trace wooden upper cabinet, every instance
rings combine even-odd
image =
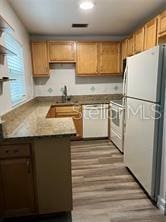
[[[157,39],[157,18],[154,18],[145,25],[145,34],[144,45],[144,49],[146,50],[154,47],[155,45],[156,47]]]
[[[99,73],[102,74],[115,74],[120,73],[120,42],[103,42],[99,44]]]
[[[127,39],[126,39],[122,41],[121,44],[121,72],[125,71],[123,70],[124,68],[124,59],[128,58],[127,57]]]
[[[127,54],[128,56],[132,56],[134,53],[134,39],[133,35],[131,36],[127,39]]]
[[[49,41],[48,44],[48,50],[49,58],[49,62],[67,62],[75,62],[75,50],[76,52],[75,42],[73,41]]]
[[[98,73],[98,43],[96,42],[77,42],[77,57],[76,66],[77,74],[80,75],[94,75]]]
[[[127,52],[127,40],[123,40],[121,43],[121,56],[122,60],[126,58],[128,53]]]
[[[48,58],[47,49],[47,45],[46,41],[35,41],[37,42],[32,42],[32,55],[33,71],[33,75],[36,76],[48,76],[49,74],[49,67]]]
[[[166,35],[166,9],[165,11],[161,13],[158,17],[158,33],[159,37]]]
[[[134,54],[141,52],[144,50],[144,27],[143,27],[139,29],[134,33]]]

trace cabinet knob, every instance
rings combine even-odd
[[[30,160],[27,160],[27,171],[29,175],[31,172],[31,167]]]

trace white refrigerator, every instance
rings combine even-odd
[[[151,49],[128,58],[127,61],[126,70],[124,76],[124,83],[123,88],[124,92],[125,110],[124,137],[124,160],[125,164],[153,200],[157,201],[157,196],[159,191],[160,171],[161,147],[163,115],[162,111],[164,96],[165,83],[164,79],[166,75],[166,45],[161,45]]]

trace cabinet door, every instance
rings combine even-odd
[[[55,118],[56,116],[56,107],[52,106],[51,106],[48,112],[46,117],[49,118]]]
[[[3,215],[4,217],[4,204],[3,201],[4,203],[3,198],[3,192],[2,181],[1,172],[0,175],[0,219]]]
[[[145,36],[144,49],[147,50],[147,49],[152,48],[156,45],[157,41],[157,20],[156,18],[148,22],[145,26]]]
[[[144,50],[144,27],[143,27],[139,29],[134,33],[134,54],[141,52]]]
[[[127,54],[128,56],[132,56],[134,53],[134,41],[133,34],[132,36],[128,38],[127,43]]]
[[[121,54],[122,60],[126,58],[127,56],[127,40],[123,40],[121,44]]]
[[[125,41],[124,39],[121,43],[121,72],[125,71],[123,70],[124,66],[123,68],[124,64],[123,66],[123,60],[127,58],[127,38]]]
[[[166,10],[160,14],[158,18],[158,34],[160,37],[166,35]]]
[[[49,67],[47,51],[47,43],[44,41],[40,41],[42,42],[32,42],[32,58],[33,68],[33,72],[34,76],[48,76],[49,74]]]
[[[79,75],[97,75],[98,71],[97,67],[98,59],[98,44],[95,42],[78,42],[77,45],[77,60],[76,67],[78,76]]]
[[[119,74],[120,72],[120,43],[118,42],[104,42],[100,43],[99,49],[100,51],[99,62],[99,70],[100,74]]]
[[[48,46],[49,44],[49,61],[52,62],[74,62],[75,60],[75,42],[69,41],[65,42],[59,41],[60,42],[53,41],[49,41]]]
[[[7,216],[16,216],[30,214],[34,212],[34,197],[33,180],[31,163],[30,159],[26,159],[20,158],[22,159],[11,159],[1,160],[0,163],[0,168],[2,184],[4,204],[4,214]]]
[[[76,131],[77,133],[76,138],[82,138],[83,130],[83,126],[82,111],[82,107],[78,108],[76,109],[78,109],[77,112],[78,114],[77,115],[73,115],[73,120],[75,125]],[[75,110],[75,107],[74,108]]]
[[[82,133],[83,129],[82,126],[83,128],[82,123],[82,119],[76,119],[74,116],[73,119],[75,126],[77,134],[76,137],[81,138],[82,138]]]
[[[70,139],[69,137],[59,138],[55,138],[47,138],[36,140],[34,142],[35,163],[36,167],[36,180],[38,196],[38,205],[40,214],[46,214],[60,212],[68,212],[72,210],[72,188],[71,165],[71,158]]]

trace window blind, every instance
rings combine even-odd
[[[16,80],[14,81],[10,81],[10,89],[11,101],[13,105],[15,105],[21,102],[25,99],[26,95],[25,88],[25,81],[24,68],[23,49],[19,42],[15,40],[13,36],[7,33],[5,35],[5,44],[7,48],[16,54],[16,56],[7,55],[7,62],[8,68],[9,78],[14,79]]]

